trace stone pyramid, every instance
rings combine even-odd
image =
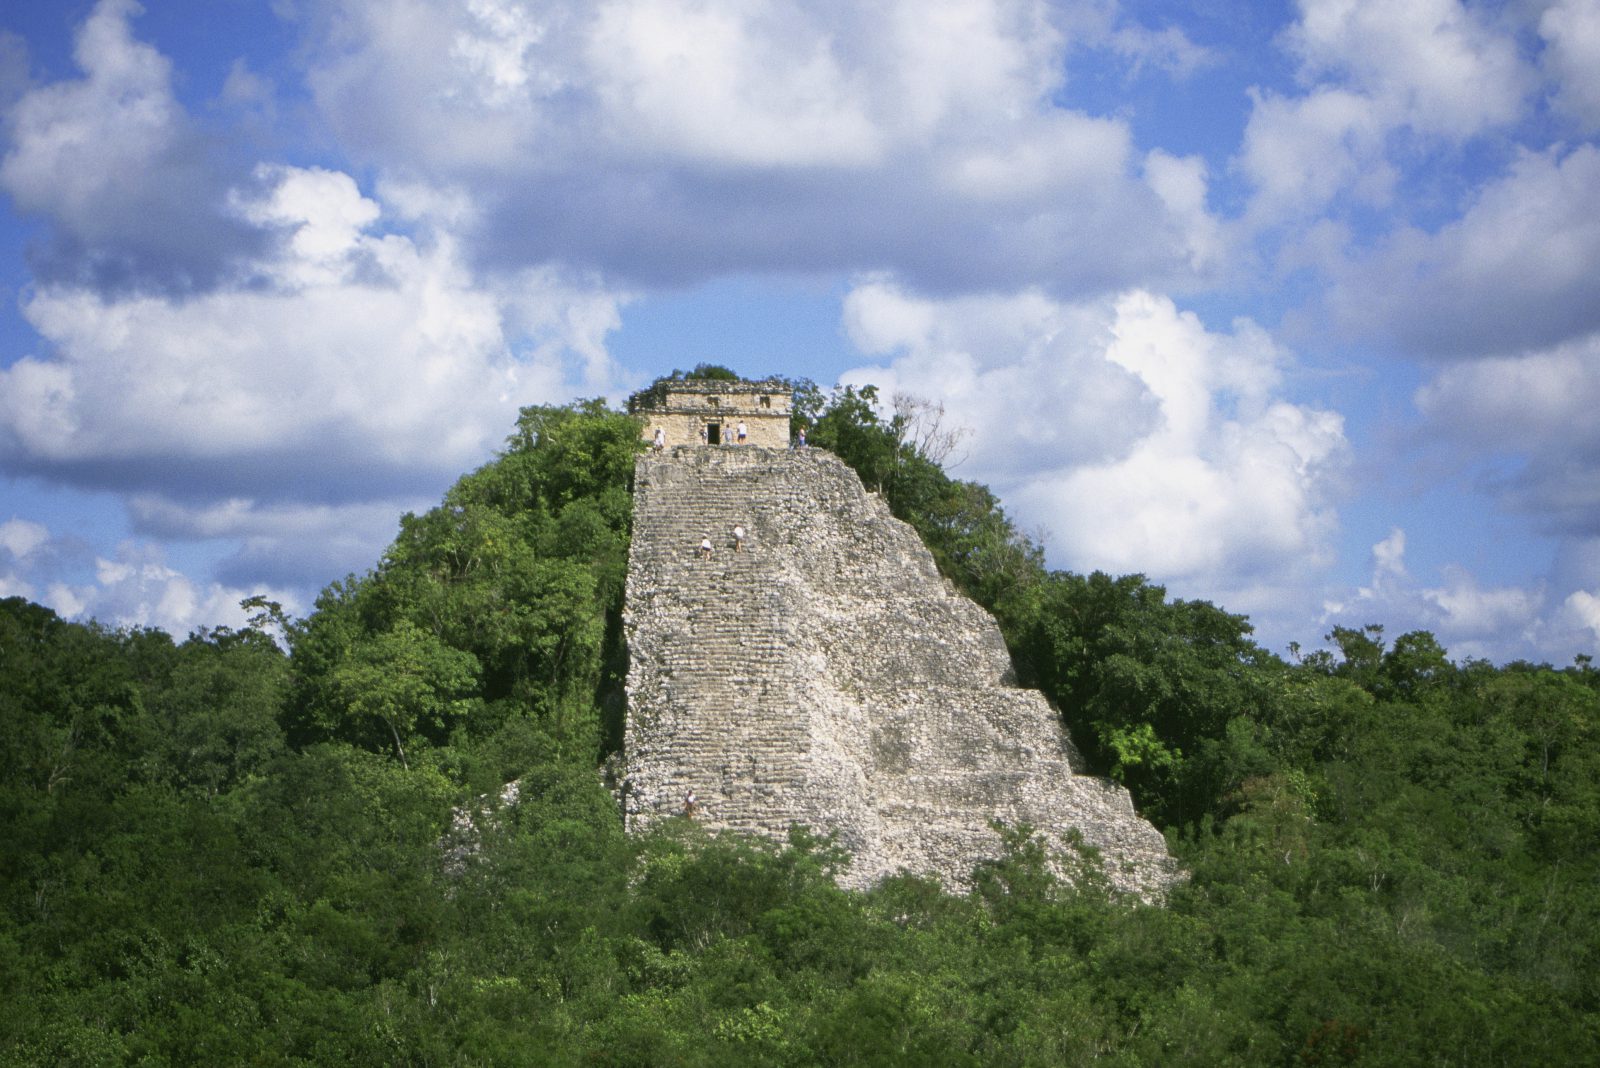
[[[1027,823],[1056,841],[1071,827],[1101,853],[1113,884],[1148,897],[1160,894],[1176,870],[1159,832],[1137,815],[1125,788],[1089,775],[1042,694],[1017,687],[1008,653],[994,619],[944,580],[914,530],[895,518],[844,463],[825,451],[730,447],[679,447],[637,460],[625,623],[630,659],[622,789],[625,820],[632,831],[684,813],[686,795],[695,795],[694,818],[711,828],[783,838],[792,822],[837,835],[854,859],[841,882],[861,888],[904,868],[964,889],[974,864],[999,852],[992,821]],[[734,525],[745,528],[743,552],[734,547]],[[713,543],[709,559],[699,549],[705,537]]]

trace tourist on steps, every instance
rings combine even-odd
[[[738,423],[736,430],[737,443],[742,445],[746,443],[747,433],[747,427],[745,422],[742,421]]]
[[[736,552],[742,552],[746,536],[745,528],[740,524],[735,524],[732,531],[734,542],[734,548]]]
[[[691,819],[695,816],[697,808],[697,799],[694,792],[690,789],[685,796],[683,806],[683,812],[684,816]]]
[[[703,559],[709,560],[712,554],[713,546],[708,535],[702,538],[699,548],[699,553]]]

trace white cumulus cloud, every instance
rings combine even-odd
[[[1460,568],[1448,568],[1445,573],[1446,585],[1421,590],[1421,596],[1438,609],[1439,629],[1447,637],[1460,634],[1479,638],[1510,634],[1525,633],[1536,620],[1541,607],[1542,594],[1538,591],[1514,586],[1484,588],[1471,574]]]
[[[1103,47],[1115,32],[1107,27],[1080,40],[1062,30],[1072,13],[1037,0],[904,0],[876,5],[804,4],[786,0],[613,0],[591,5],[542,0],[311,0],[304,21],[313,97],[341,140],[389,182],[420,178],[433,188],[464,191],[476,207],[472,253],[499,264],[560,259],[645,283],[696,281],[730,269],[868,270],[888,266],[942,288],[1013,289],[1031,276],[1063,292],[1103,291],[1157,275],[1183,276],[1210,265],[1195,249],[1211,241],[1202,170],[1155,165],[1147,174],[1125,118],[1087,114],[1058,100],[1071,49]],[[1120,22],[1125,48],[1108,53],[1125,65],[1190,70],[1203,54],[1179,32],[1139,34]]]
[[[1600,590],[1576,590],[1566,598],[1563,606],[1570,622],[1590,632],[1592,642],[1600,647]]]
[[[1497,660],[1554,658],[1558,663],[1594,646],[1595,635],[1586,631],[1591,600],[1583,589],[1563,597],[1547,579],[1526,584],[1486,582],[1458,563],[1445,563],[1431,579],[1413,575],[1406,562],[1407,533],[1399,527],[1371,548],[1371,580],[1365,585],[1339,592],[1324,602],[1322,620],[1325,626],[1363,627],[1377,622],[1391,638],[1416,629],[1431,632],[1457,661],[1476,657]]]
[[[20,566],[32,527],[9,525],[7,590],[45,591],[62,610],[181,626],[230,599],[255,575],[303,589],[373,562],[403,509],[425,506],[456,476],[491,457],[523,405],[619,391],[624,376],[605,348],[624,298],[592,273],[528,258],[496,268],[464,250],[460,232],[477,221],[476,194],[414,172],[382,177],[368,190],[341,169],[247,162],[242,151],[220,152],[177,100],[172,62],[134,34],[142,8],[132,0],[99,0],[75,35],[76,76],[24,88],[7,109],[0,186],[20,209],[48,221],[19,309],[40,340],[35,351],[0,357],[0,465],[8,472],[121,495],[135,532],[210,544],[227,581],[214,587],[179,574],[144,548],[99,553],[107,563],[93,579]],[[486,113],[552,87],[547,79],[515,72],[518,57],[544,40],[543,30],[496,0],[468,0],[448,27],[417,6],[398,5],[394,34],[429,33],[440,63],[498,91],[472,93]],[[220,90],[223,104],[269,115],[272,86],[236,62]]]
[[[287,241],[286,253],[268,264],[279,271],[275,281],[290,286],[340,282],[349,276],[354,260],[363,248],[363,233],[380,218],[379,204],[363,196],[350,175],[324,169],[261,165],[255,176],[269,188],[257,197],[236,193],[233,198],[235,210],[251,223],[267,231],[281,233]]]
[[[12,555],[11,568],[0,572],[0,596],[22,596],[37,600],[66,618],[93,619],[111,626],[156,627],[180,637],[203,627],[242,626],[247,619],[238,602],[252,595],[266,595],[293,613],[307,609],[292,590],[260,582],[234,584],[196,579],[171,566],[159,544],[129,539],[118,544],[110,555],[84,555],[84,546],[54,533],[42,524],[18,519],[0,524],[0,549]]]
[[[1479,360],[1444,369],[1418,391],[1415,402],[1432,435],[1453,444],[1467,446],[1474,454],[1517,458],[1508,472],[1503,461],[1489,485],[1503,507],[1530,514],[1543,530],[1565,536],[1590,537],[1600,535],[1600,425],[1593,414],[1600,409],[1600,333],[1552,349]]]
[[[1520,154],[1505,173],[1480,188],[1460,215],[1431,232],[1404,227],[1382,242],[1374,253],[1350,263],[1338,276],[1329,302],[1347,329],[1399,341],[1410,350],[1439,355],[1500,353],[1550,344],[1600,327],[1600,278],[1592,267],[1600,258],[1600,148],[1584,145]]]
[[[1501,27],[1492,26],[1477,9],[1458,0],[1409,0],[1403,4],[1378,0],[1300,0],[1301,19],[1287,32],[1289,47],[1301,58],[1303,78],[1338,77],[1377,102],[1386,115],[1417,129],[1458,139],[1514,120],[1521,112],[1532,78],[1519,54],[1515,39]]]
[[[0,373],[0,436],[13,463],[113,468],[145,460],[173,462],[175,479],[190,480],[198,464],[213,489],[295,492],[280,480],[405,482],[411,472],[454,472],[485,456],[505,434],[519,404],[562,396],[568,388],[562,361],[569,341],[591,365],[604,362],[595,345],[615,320],[615,300],[606,293],[534,271],[486,284],[461,265],[447,237],[425,244],[405,237],[364,233],[378,212],[346,175],[279,167],[272,190],[245,214],[291,236],[257,271],[278,284],[219,289],[184,301],[155,296],[117,297],[66,286],[41,288],[24,306],[25,316],[49,345],[48,355],[23,358]]]
[[[34,551],[49,540],[48,530],[40,523],[14,517],[4,523],[0,523],[0,546],[16,560],[25,560],[32,555]]]
[[[1545,9],[1539,19],[1539,31],[1546,44],[1545,62],[1555,84],[1556,105],[1577,122],[1583,133],[1600,132],[1600,6],[1590,0],[1557,0]]]
[[[132,0],[102,0],[83,24],[76,37],[74,56],[86,77],[36,89],[15,104],[7,116],[11,144],[0,164],[0,182],[23,210],[45,210],[78,230],[92,231],[102,219],[117,215],[102,208],[140,190],[182,138],[183,116],[172,95],[170,62],[156,50],[132,37],[127,18],[143,9]]]
[[[1379,204],[1388,199],[1396,173],[1381,156],[1386,123],[1373,101],[1362,95],[1338,88],[1324,88],[1303,96],[1289,97],[1268,93],[1256,93],[1238,163],[1256,189],[1248,213],[1253,226],[1272,225],[1314,214],[1348,188],[1365,201]]]
[[[48,217],[56,228],[51,244],[35,253],[34,267],[48,274],[79,279],[87,275],[107,285],[125,285],[136,275],[145,287],[187,290],[225,274],[230,256],[249,246],[251,234],[225,213],[227,169],[179,105],[173,93],[171,62],[156,49],[134,37],[129,21],[144,10],[133,0],[100,0],[76,33],[74,57],[83,77],[30,88],[4,113],[6,148],[0,159],[0,190],[8,193],[19,210]]]
[[[288,557],[297,541],[280,528],[285,514],[306,521],[299,536],[347,550],[331,575],[370,563],[392,530],[392,516],[488,458],[509,431],[520,405],[617,390],[619,371],[605,349],[605,336],[618,325],[618,298],[601,287],[548,267],[484,277],[466,268],[447,232],[413,238],[378,231],[381,209],[342,172],[277,166],[261,170],[252,185],[234,192],[235,211],[272,236],[242,282],[185,298],[107,293],[65,284],[38,287],[22,309],[47,347],[0,370],[0,458],[10,469],[182,504],[177,512],[137,506],[134,519],[151,524],[159,512],[168,535],[183,534],[174,516],[191,516],[186,536],[212,538],[220,502],[251,502],[227,536],[243,539],[242,558]],[[364,509],[376,502],[390,511],[391,524],[377,524],[368,516],[315,520],[316,508]],[[359,545],[324,536],[339,526],[364,533]],[[302,552],[302,566],[331,564],[324,554]]]
[[[1141,571],[1192,594],[1236,593],[1227,603],[1243,611],[1267,606],[1261,580],[1300,581],[1330,563],[1334,480],[1348,452],[1340,415],[1284,399],[1282,375],[1288,357],[1257,325],[1241,320],[1226,334],[1213,332],[1169,299],[1138,290],[1101,303],[1063,304],[1036,293],[1002,298],[963,298],[941,301],[910,296],[884,280],[862,284],[846,301],[849,336],[865,353],[890,357],[886,365],[858,368],[845,378],[942,401],[949,419],[974,431],[958,474],[995,485],[1025,529],[1044,528],[1054,564],[1078,570]]]
[[[637,0],[601,4],[586,50],[599,97],[614,133],[653,151],[736,165],[836,164],[849,166],[871,163],[880,152],[879,129],[862,105],[862,97],[834,50],[832,37],[796,7],[782,4],[709,5],[678,0]]]
[[[1519,50],[1515,34],[1459,0],[1420,0],[1398,4],[1382,0],[1301,0],[1299,17],[1281,40],[1297,60],[1302,91],[1252,90],[1253,105],[1237,160],[1241,170],[1255,189],[1246,217],[1255,228],[1286,223],[1308,225],[1340,197],[1349,196],[1358,204],[1387,206],[1403,173],[1394,142],[1397,134],[1430,147],[1449,147],[1513,123],[1524,114],[1536,82],[1530,65]]]

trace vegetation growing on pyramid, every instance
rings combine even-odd
[[[331,585],[311,616],[289,635],[297,682],[287,724],[295,744],[336,739],[392,755],[404,765],[421,752],[500,753],[486,787],[504,782],[535,757],[561,756],[580,763],[597,761],[619,715],[618,615],[626,574],[631,478],[639,431],[635,420],[590,402],[570,408],[525,408],[500,458],[456,482],[439,506],[421,515],[404,515],[396,539],[372,573]]]
[[[395,542],[371,571],[330,585],[306,620],[283,620],[287,653],[274,641],[272,605],[249,627],[187,637],[74,623],[15,597],[0,602],[0,977],[8,996],[0,1032],[0,1063],[823,1064],[1241,1064],[1586,1063],[1600,1038],[1600,674],[1586,658],[1569,667],[1453,661],[1429,634],[1334,630],[1327,650],[1285,660],[1253,644],[1247,620],[1207,603],[1174,601],[1141,577],[1051,573],[983,487],[950,479],[916,429],[879,413],[867,389],[824,394],[801,382],[797,401],[812,444],[834,449],[920,531],[949,576],[999,617],[1025,680],[1051,695],[1095,766],[1127,783],[1192,874],[1160,909],[1117,898],[1086,855],[1067,859],[1079,877],[1061,882],[1023,829],[962,897],[909,877],[855,895],[835,887],[836,848],[801,830],[784,849],[729,838],[706,841],[689,820],[628,840],[595,766],[616,742],[619,630],[637,424],[595,403],[525,410],[501,457],[458,481],[435,510],[404,518]],[[520,800],[483,823],[479,851],[456,866],[443,862],[453,808],[487,805],[516,777]]]

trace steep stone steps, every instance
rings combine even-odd
[[[1138,893],[1156,893],[1174,876],[1160,835],[1137,816],[1121,787],[1073,773],[1079,762],[1042,696],[1010,686],[1011,664],[993,619],[945,583],[919,539],[837,459],[819,450],[798,452],[752,447],[681,447],[641,458],[636,468],[634,525],[625,616],[630,659],[623,801],[631,830],[682,813],[685,794],[697,796],[697,819],[714,829],[782,837],[791,821],[836,832],[855,858],[843,882],[860,887],[903,867],[962,885],[975,861],[994,854],[998,841],[989,821],[1027,822],[1056,835],[1073,826],[1106,854],[1114,882]],[[734,524],[746,528],[745,552],[733,551]],[[709,560],[696,551],[705,536],[714,543]]]

